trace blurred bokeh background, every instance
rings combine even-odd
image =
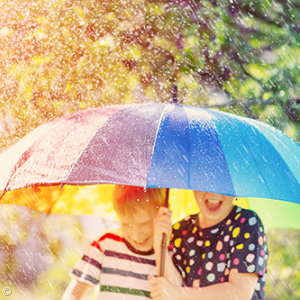
[[[300,6],[299,0],[148,0],[25,0],[0,0],[0,152],[3,152],[36,127],[57,117],[79,110],[115,104],[170,101],[174,83],[178,86],[178,97],[180,103],[228,111],[262,121],[279,129],[296,141],[300,141]],[[11,287],[13,292],[9,299],[60,299],[70,279],[68,274],[90,241],[98,236],[107,228],[117,224],[92,216],[46,215],[26,208],[2,205],[0,212],[0,288]],[[270,251],[267,299],[300,300],[300,232],[292,229],[267,229],[268,240]],[[93,290],[88,296],[93,299]]]

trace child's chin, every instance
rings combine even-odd
[[[133,242],[133,245],[135,249],[142,251],[148,251],[152,249],[152,245],[149,244],[149,240],[147,240],[143,243],[139,243]]]

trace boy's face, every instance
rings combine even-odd
[[[158,215],[158,210],[155,206],[150,206],[146,209],[137,209],[136,213],[131,215],[127,214],[117,213],[120,220],[121,229],[124,237],[136,250],[143,251],[150,251],[153,247],[153,236],[154,232],[153,223],[154,218]]]
[[[206,192],[198,191],[194,191],[195,197],[200,210],[200,223],[202,221],[206,224],[212,226],[222,221],[231,211],[233,207],[233,197],[224,195]]]

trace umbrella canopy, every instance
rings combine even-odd
[[[38,186],[50,186],[64,184],[74,185],[115,184],[200,190],[240,197],[254,197],[274,199],[299,203],[300,185],[300,146],[282,133],[274,128],[254,120],[218,111],[175,104],[142,104],[134,105],[112,106],[77,112],[57,119],[36,129],[26,141],[20,141],[18,148],[22,154],[15,166],[5,187],[5,191]],[[12,169],[6,162],[7,153],[3,153],[0,158],[1,168],[4,174],[11,174],[4,169]],[[31,141],[29,146],[27,140]]]

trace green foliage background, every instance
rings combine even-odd
[[[213,0],[209,1],[189,0],[118,0],[114,1],[94,0],[16,0],[12,1],[0,1],[0,112],[0,149],[5,149],[39,125],[61,115],[80,109],[112,104],[152,101],[170,101],[173,83],[178,84],[180,101],[186,104],[220,108],[261,120],[277,127],[299,141],[299,92],[300,74],[298,62],[300,58],[299,0],[284,1],[280,0]]]
[[[177,84],[179,91],[179,100],[185,104],[221,109],[260,120],[278,128],[294,139],[300,141],[300,35],[300,5],[298,0],[202,0],[130,0],[26,0],[1,1],[0,8],[0,153],[36,127],[54,118],[77,110],[106,105],[149,101],[160,102],[170,101],[173,84]],[[81,255],[73,249],[83,247],[86,242],[83,234],[69,233],[70,228],[80,228],[80,223],[71,217],[58,229],[51,231],[51,224],[44,223],[34,214],[21,222],[21,216],[17,210],[6,214],[0,229],[0,245],[3,256],[0,261],[0,286],[13,285],[14,292],[20,287],[28,297],[59,299],[68,281],[67,271]],[[268,230],[270,253],[267,299],[300,299],[299,231],[289,230]],[[47,257],[48,265],[26,281],[20,279],[24,274],[20,273],[16,252],[29,243],[30,231],[34,222],[44,246],[41,250]],[[62,230],[73,237],[74,248],[65,246],[64,237],[55,237],[55,230]],[[19,232],[13,239],[12,232]]]

